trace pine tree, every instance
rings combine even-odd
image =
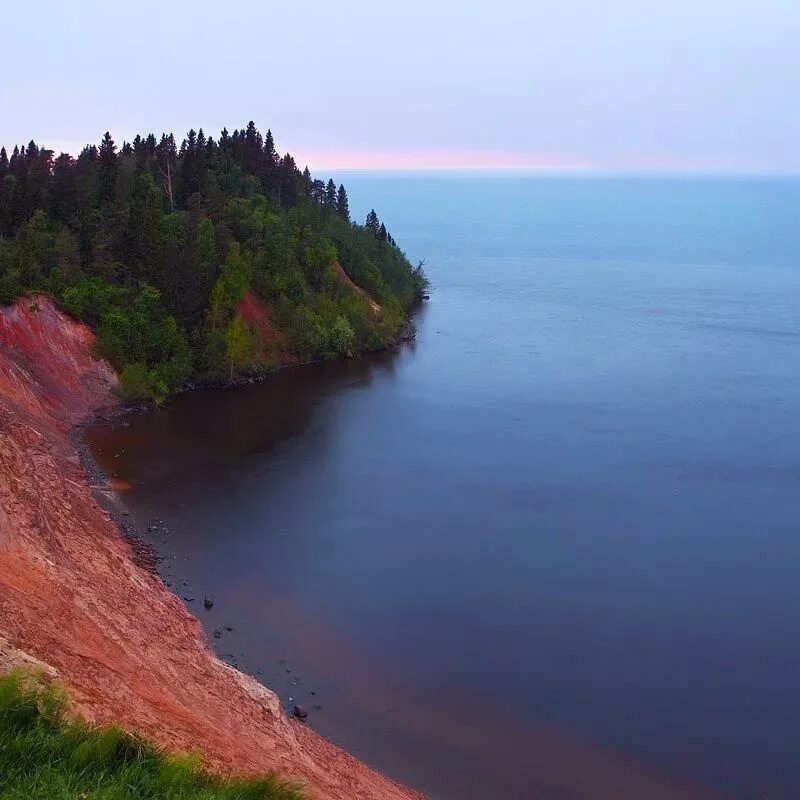
[[[337,203],[336,210],[340,217],[349,222],[350,220],[349,202],[346,190],[343,184],[340,184],[337,195]]]
[[[62,152],[53,164],[52,175],[48,192],[48,209],[52,218],[62,222],[69,222],[78,212],[78,201],[75,172],[75,163],[71,156]]]
[[[381,223],[378,234],[379,238],[383,241],[387,241],[388,233],[385,224]]]
[[[320,205],[324,205],[326,201],[326,196],[325,185],[323,181],[319,179],[314,179],[311,188],[311,199]]]
[[[290,208],[296,205],[300,196],[300,189],[299,180],[301,176],[298,171],[293,157],[288,153],[281,158],[278,169],[279,189],[278,201],[285,208]]]
[[[326,203],[333,211],[337,211],[337,192],[336,187],[332,179],[329,179],[326,188]]]
[[[99,199],[102,204],[111,204],[114,199],[114,192],[118,168],[116,146],[109,132],[106,132],[100,145],[98,152],[99,180]]]
[[[261,176],[262,186],[267,196],[277,200],[280,204],[281,186],[280,187],[279,165],[279,158],[276,151],[271,130],[268,130],[265,136],[262,157],[262,163]]]
[[[278,159],[271,130],[268,129],[265,139],[264,146],[264,154],[268,167],[276,165]]]
[[[0,152],[0,238],[8,235],[11,231],[13,205],[14,185],[16,180],[11,172],[10,164],[4,147]]]
[[[177,158],[175,140],[172,134],[167,135],[163,134],[161,140],[157,147],[155,152],[164,186],[170,205],[170,211],[173,211],[175,206],[175,197],[174,188],[175,182],[174,169]]]
[[[373,208],[368,214],[366,218],[365,225],[366,228],[371,230],[375,235],[378,235],[380,228],[381,224],[377,215]]]
[[[256,175],[262,174],[263,170],[263,161],[264,157],[263,148],[263,140],[253,121],[250,121],[244,134],[244,169],[251,174]]]

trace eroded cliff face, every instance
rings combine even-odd
[[[87,328],[65,317],[45,297],[23,298],[12,307],[0,308],[0,668],[16,663],[41,663],[48,673],[67,684],[77,710],[94,722],[113,722],[142,733],[166,747],[183,751],[202,750],[209,766],[232,772],[275,772],[305,782],[311,796],[325,800],[372,798],[404,799],[421,797],[375,772],[284,715],[274,694],[214,656],[199,624],[154,575],[135,565],[130,547],[109,515],[98,505],[67,431],[90,411],[114,405],[115,376],[109,365],[92,357],[93,335]]]

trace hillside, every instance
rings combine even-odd
[[[118,370],[126,396],[162,398],[190,378],[226,379],[264,371],[280,363],[313,360],[383,347],[391,341],[427,285],[420,267],[414,268],[373,210],[362,226],[351,221],[346,189],[300,171],[290,155],[278,156],[270,131],[263,137],[252,122],[241,130],[224,131],[215,139],[192,129],[179,145],[172,134],[138,136],[118,147],[108,132],[98,146],[89,145],[75,158],[36,146],[35,142],[0,151],[0,303],[9,303],[26,291],[44,292],[98,333],[98,350]]]

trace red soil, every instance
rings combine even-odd
[[[237,306],[237,311],[249,328],[257,334],[260,349],[259,356],[261,360],[268,362],[273,360],[280,365],[294,364],[298,360],[288,352],[286,338],[283,332],[274,327],[271,320],[271,310],[248,288]]]
[[[142,733],[172,750],[203,750],[209,766],[233,773],[274,771],[305,783],[311,796],[323,800],[381,798],[405,800],[422,796],[372,771],[301,724],[287,718],[273,693],[215,657],[198,622],[155,576],[135,565],[130,547],[111,518],[96,501],[67,430],[90,411],[114,404],[115,375],[107,364],[92,358],[93,335],[87,328],[63,316],[45,297],[24,299],[0,312],[0,667],[20,662],[42,661],[48,674],[68,684],[76,709],[92,721],[117,723]]]

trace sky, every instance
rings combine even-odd
[[[36,4],[8,3],[0,12],[0,64],[5,81],[0,96],[0,142],[6,146],[29,141],[74,153],[109,129],[118,143],[140,132],[174,131],[180,138],[191,127],[215,136],[223,126],[231,130],[253,119],[261,130],[272,128],[278,147],[314,169],[507,169],[798,173],[800,168],[800,0],[399,0],[391,3],[357,0],[257,0],[96,2],[92,0],[40,0]]]

